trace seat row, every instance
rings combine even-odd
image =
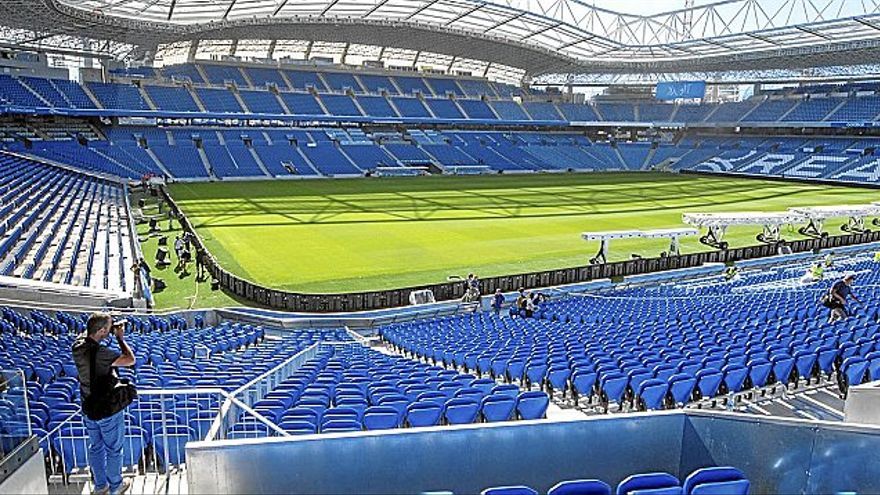
[[[11,155],[0,155],[0,190],[4,199],[0,202],[0,275],[10,276],[124,292],[133,290],[133,276],[129,268],[135,256],[123,185]]]
[[[660,472],[634,474],[620,482],[614,493],[618,495],[747,495],[750,490],[750,482],[740,470],[733,467],[707,467],[696,470],[686,477],[683,483],[671,474]],[[547,495],[612,495],[611,487],[603,481],[594,479],[561,481],[548,490]],[[525,485],[487,488],[480,495],[538,495],[538,491]]]
[[[545,417],[549,399],[546,393],[538,391],[523,391],[515,385],[498,384],[494,380],[482,379],[378,352],[358,345],[353,344],[338,348],[322,350],[321,354],[306,363],[264,396],[252,404],[253,409],[291,434],[299,434],[430,426],[502,421],[517,419],[539,419]],[[272,433],[264,423],[249,420],[237,423],[228,432],[234,436],[264,436]]]

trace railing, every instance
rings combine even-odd
[[[231,396],[236,397],[244,403],[250,406],[260,400],[269,392],[290,376],[306,362],[316,356],[318,352],[318,344],[314,344],[309,347],[290,357],[273,368],[269,370],[232,392]]]
[[[880,230],[865,233],[823,237],[723,250],[717,250],[683,255],[640,259],[481,279],[483,293],[489,294],[500,288],[504,292],[514,291],[521,287],[528,289],[556,286],[670,270],[695,267],[708,263],[723,263],[775,256],[782,244],[794,253],[805,252],[880,241]],[[263,307],[280,310],[320,313],[362,311],[409,306],[409,293],[418,290],[432,290],[437,301],[453,301],[464,296],[464,284],[447,282],[422,286],[380,291],[340,294],[305,294],[274,289],[257,284],[229,272],[208,252],[193,226],[163,187],[161,193],[179,220],[183,229],[194,234],[197,249],[206,252],[208,270],[224,289],[238,297]]]
[[[0,370],[0,461],[31,437],[33,431],[29,420],[30,414],[27,399],[24,373],[19,370]],[[0,472],[0,481],[2,478],[2,472]]]
[[[230,393],[218,388],[192,388],[184,389],[139,391],[138,400],[124,411],[123,472],[134,475],[157,474],[167,481],[172,474],[185,468],[185,445],[191,441],[207,441],[224,439],[233,423],[251,421],[263,425],[266,430],[280,436],[288,436],[284,431]],[[86,477],[89,472],[89,434],[81,410],[70,410],[53,428],[39,438],[45,456],[50,482],[68,483],[72,477]]]
[[[206,389],[140,390],[138,400],[124,411],[123,471],[133,474],[159,473],[167,478],[185,462],[185,445],[189,441],[206,439],[211,428],[220,428],[225,416],[220,414],[222,406],[228,402],[229,394],[221,389],[205,388]],[[58,422],[39,440],[44,453],[50,481],[67,483],[71,476],[85,475],[89,466],[88,431],[82,411],[77,409],[68,411],[63,419],[53,415]]]
[[[139,390],[138,399],[124,411],[124,432],[123,463],[124,473],[131,475],[156,474],[168,481],[173,473],[181,471],[185,466],[185,445],[191,441],[213,441],[222,439],[289,435],[271,420],[252,408],[254,404],[323,349],[343,345],[360,345],[354,342],[312,344],[236,390],[228,391],[218,388],[151,389]],[[68,483],[72,477],[86,477],[89,472],[88,430],[79,407],[53,413],[50,430],[41,434],[39,440],[45,456],[50,482]],[[26,440],[31,435],[26,406],[20,410],[22,430],[21,441]],[[256,427],[233,432],[234,424],[256,423]],[[8,394],[9,390],[20,390],[25,405],[24,386],[7,387],[3,394]],[[21,373],[11,374],[24,384]]]

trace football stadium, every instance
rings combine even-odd
[[[880,0],[5,0],[0,3],[0,494],[325,494],[636,495],[880,494]]]

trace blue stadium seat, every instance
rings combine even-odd
[[[516,486],[505,486],[489,488],[482,491],[480,495],[538,495],[537,491],[529,487],[521,485]]]
[[[553,486],[547,493],[547,495],[611,495],[611,487],[606,483],[600,480],[592,479],[585,479],[583,480],[573,480],[560,482]]]
[[[406,418],[406,423],[411,427],[421,427],[434,426],[439,425],[444,413],[444,407],[437,403],[432,402],[414,402],[407,407]]]
[[[537,419],[541,419],[545,417],[547,408],[549,405],[549,396],[545,393],[541,391],[528,391],[520,394],[517,398],[516,410],[519,417],[526,420]]]
[[[364,427],[368,430],[372,430],[391,429],[400,427],[401,423],[401,416],[398,410],[392,407],[386,406],[371,406],[366,409],[364,413],[363,420]]]
[[[719,494],[724,493],[731,495],[744,495],[748,494],[749,488],[749,483],[741,471],[732,467],[709,467],[696,470],[687,477],[682,485],[684,495],[690,495],[694,493],[702,493],[706,495],[713,493]],[[697,486],[704,485],[711,485],[697,491]]]
[[[448,424],[466,424],[475,422],[480,412],[480,403],[474,399],[460,398],[452,398],[445,403],[443,415]]]
[[[648,473],[631,475],[625,479],[617,486],[616,495],[646,494],[659,495],[670,495],[681,494],[682,490],[679,480],[675,477],[667,473]]]

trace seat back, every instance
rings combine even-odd
[[[745,480],[745,475],[740,470],[733,467],[721,466],[723,467],[708,467],[695,470],[685,479],[682,485],[685,494],[690,493],[696,485],[708,483],[713,483],[740,480]]]
[[[443,414],[443,407],[435,402],[417,402],[409,405],[407,409],[406,422],[412,427],[422,427],[433,426],[438,425]]]
[[[480,405],[476,400],[465,398],[454,398],[446,402],[444,416],[449,424],[462,424],[473,423],[476,419],[480,409]]]
[[[539,391],[522,392],[518,397],[516,409],[520,417],[527,420],[544,418],[549,404],[549,398],[546,393]]]
[[[632,475],[622,481],[618,486],[616,492],[617,495],[626,495],[631,494],[637,491],[641,493],[646,490],[673,488],[679,488],[680,493],[680,484],[678,479],[670,474],[661,472],[645,473]]]
[[[738,480],[698,484],[694,486],[692,490],[686,495],[748,495],[750,487],[750,482],[744,479]]]
[[[582,480],[573,480],[560,482],[555,485],[548,491],[547,495],[611,495],[611,487],[606,483],[600,480],[592,479],[584,479]]]
[[[521,486],[507,486],[488,488],[482,491],[480,495],[538,495],[537,491],[529,487],[520,485]]]
[[[396,428],[400,426],[400,415],[398,411],[392,407],[388,406],[371,406],[365,410],[363,418],[363,424],[367,430],[375,430]]]
[[[481,412],[485,421],[489,422],[506,421],[512,418],[516,405],[516,400],[506,395],[489,395],[482,400],[481,405]]]

